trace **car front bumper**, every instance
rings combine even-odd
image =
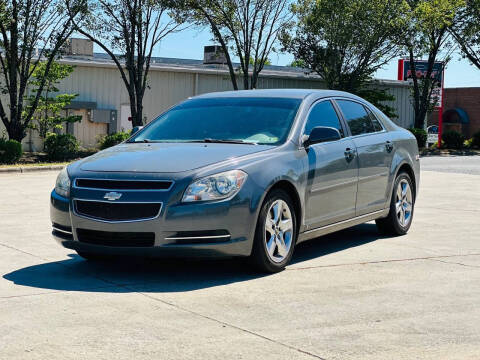
[[[193,203],[176,203],[169,205],[169,199],[165,198],[161,199],[162,207],[158,216],[152,219],[139,221],[111,222],[98,220],[78,215],[74,209],[74,200],[60,196],[53,190],[51,194],[50,209],[51,220],[53,225],[52,235],[63,247],[79,251],[110,255],[144,256],[151,257],[217,257],[248,256],[251,252],[257,216],[258,201],[252,201],[251,190],[247,185],[233,199],[215,202]],[[152,244],[136,246],[135,239],[131,239],[129,246],[124,246],[114,240],[117,234],[120,238],[124,233],[133,234],[153,234],[154,238]],[[102,234],[108,234],[110,243],[107,245],[93,241],[83,241],[81,232],[85,230]],[[100,192],[105,195],[105,190]]]

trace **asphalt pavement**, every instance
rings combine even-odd
[[[456,156],[429,156],[421,158],[421,164],[422,170],[429,171],[434,171],[448,173],[456,173],[476,175],[480,175],[480,155],[466,156]]]

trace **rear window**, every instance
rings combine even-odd
[[[358,135],[376,132],[374,125],[370,117],[365,108],[362,104],[356,102],[345,100],[336,100],[347,122],[353,136]]]
[[[383,130],[381,123],[374,113],[367,108],[366,108],[369,115],[372,121],[375,131],[378,132]]]

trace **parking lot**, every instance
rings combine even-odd
[[[216,261],[156,260],[91,264],[56,244],[50,235],[49,196],[57,175],[56,171],[15,174],[0,174],[0,359],[358,359],[479,359],[480,354],[480,162],[477,157],[449,157],[445,158],[423,158],[421,185],[412,227],[408,235],[400,237],[383,237],[378,234],[374,223],[365,224],[299,245],[291,265],[282,273],[266,276],[250,272],[243,261],[228,260]]]

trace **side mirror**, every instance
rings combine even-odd
[[[133,135],[139,131],[144,127],[142,126],[137,126],[133,127],[133,128],[131,132],[131,135]]]
[[[341,135],[337,128],[327,127],[319,126],[321,127],[316,127],[311,130],[310,134],[303,144],[305,148],[313,144],[330,141],[333,141],[341,139]]]

